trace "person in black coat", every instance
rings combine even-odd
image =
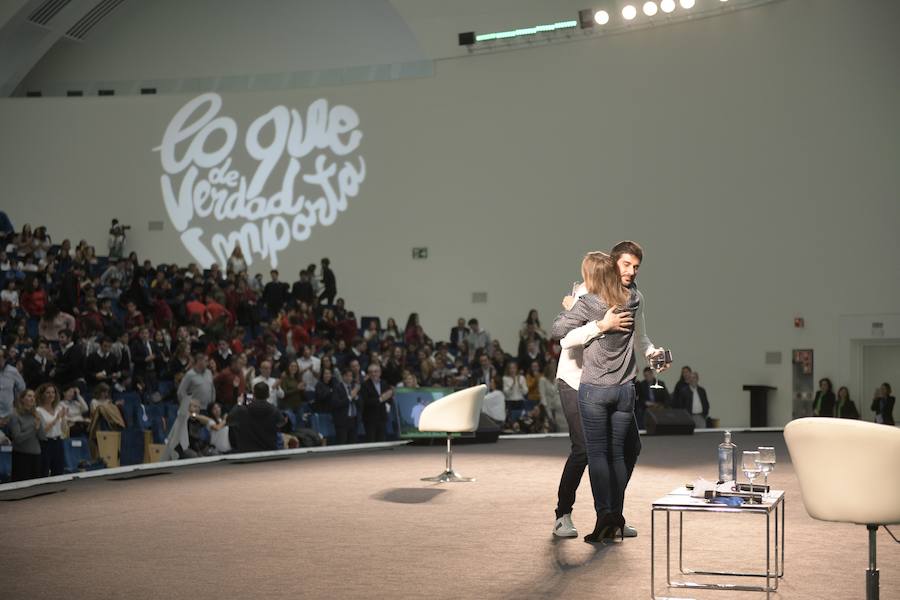
[[[360,393],[360,385],[353,383],[353,372],[348,366],[341,370],[341,380],[336,383],[332,397],[332,416],[336,434],[336,444],[352,444],[357,442],[357,430],[358,416],[361,412]]]
[[[89,384],[93,387],[100,383],[105,383],[111,385],[118,380],[121,375],[120,370],[120,359],[111,351],[112,345],[112,341],[108,338],[102,338],[99,350],[88,356],[85,365],[86,378]]]
[[[289,298],[290,288],[287,283],[279,281],[279,275],[278,271],[273,269],[270,273],[271,281],[266,284],[263,290],[262,299],[267,309],[269,318],[273,320]]]
[[[885,382],[876,390],[871,407],[875,414],[875,422],[893,426],[895,423],[893,415],[893,410],[895,402],[895,397],[891,395],[892,389],[889,383]]]
[[[386,440],[386,426],[393,396],[393,389],[385,382],[381,380],[381,367],[376,363],[369,364],[368,376],[361,386],[360,394],[363,408],[363,421],[365,429],[367,442],[381,442]]]
[[[450,343],[454,353],[459,347],[460,342],[466,338],[470,331],[466,325],[466,322],[464,318],[460,317],[457,322],[457,325],[451,329],[450,338]]]
[[[859,419],[860,417],[858,410],[854,402],[849,396],[849,391],[847,387],[843,386],[838,389],[835,411],[835,417],[840,418]]]
[[[237,452],[243,452],[270,451],[277,450],[277,435],[278,429],[286,420],[279,410],[268,402],[269,394],[269,386],[262,381],[253,386],[253,400],[247,405],[238,405],[229,413],[228,420],[229,425],[237,428],[236,436]]]
[[[84,363],[85,359],[83,345],[79,342],[72,341],[72,332],[68,330],[62,330],[58,335],[59,339],[60,351],[56,363],[54,378],[55,382],[62,386],[84,379],[85,375],[84,370]]]
[[[54,367],[52,354],[46,340],[39,340],[34,345],[34,352],[23,360],[23,377],[30,389],[35,389],[41,385],[51,381]]]
[[[292,285],[291,295],[296,303],[304,302],[308,304],[313,304],[315,299],[315,293],[307,271],[302,269],[299,273],[299,280]]]
[[[159,347],[151,338],[149,329],[145,327],[140,329],[139,337],[132,341],[130,345],[131,360],[134,365],[134,377],[140,377],[149,386],[151,390],[155,390],[161,368],[163,365],[160,357],[161,353]]]
[[[819,391],[816,393],[813,405],[813,412],[814,416],[831,417],[835,417],[835,397],[831,380],[828,378],[822,378],[819,382]]]
[[[332,305],[337,292],[336,287],[336,279],[334,274],[330,267],[330,260],[327,258],[321,258],[323,291],[319,296],[319,301],[321,304],[324,300],[326,305]]]

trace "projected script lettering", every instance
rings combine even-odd
[[[347,209],[347,199],[356,197],[366,174],[365,161],[357,152],[362,138],[357,113],[350,107],[338,104],[330,107],[324,98],[309,104],[305,113],[278,105],[252,121],[243,136],[244,152],[257,164],[249,177],[233,166],[235,146],[241,136],[235,119],[220,114],[222,99],[217,93],[207,93],[192,99],[175,114],[165,131],[161,145],[152,150],[159,152],[164,173],[160,178],[164,205],[185,246],[199,264],[206,268],[216,262],[224,267],[234,248],[239,245],[249,265],[257,256],[277,268],[278,254],[295,241],[307,240],[316,225],[329,226]]]

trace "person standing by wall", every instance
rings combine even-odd
[[[835,401],[835,396],[833,392],[833,386],[830,378],[822,378],[819,382],[819,389],[816,394],[813,405],[813,416],[834,417]]]
[[[892,390],[890,384],[886,382],[876,389],[871,407],[875,414],[875,422],[893,426],[895,423],[893,415],[893,410],[895,403],[895,398],[892,394]]]

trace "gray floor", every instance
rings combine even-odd
[[[410,447],[354,454],[309,456],[251,464],[214,464],[176,469],[162,475],[122,480],[87,480],[2,494],[3,501],[58,489],[65,492],[0,503],[0,575],[3,598],[284,598],[650,598],[650,502],[698,475],[713,479],[718,434],[700,434],[688,437],[643,437],[644,449],[626,499],[626,518],[641,532],[638,538],[599,546],[551,537],[556,488],[568,445],[564,439],[504,440],[497,444],[459,446],[455,463],[460,473],[478,477],[476,483],[433,485],[418,481],[421,476],[437,474],[444,464],[441,447]],[[774,598],[863,598],[867,550],[864,527],[816,522],[805,514],[781,433],[746,433],[737,436],[738,446],[775,445],[780,461],[771,479],[773,486],[787,490],[786,573]],[[687,515],[685,546],[691,565],[762,568],[764,533],[759,518],[742,515]],[[883,531],[878,534],[883,599],[900,599],[900,548]],[[584,534],[593,526],[590,489],[585,475],[573,517]],[[703,591],[679,595],[700,598],[764,598],[760,593]]]

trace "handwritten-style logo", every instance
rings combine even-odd
[[[367,173],[364,158],[357,153],[363,136],[357,113],[350,107],[338,104],[330,107],[325,99],[317,99],[308,106],[305,113],[279,105],[253,120],[242,137],[246,155],[256,163],[249,178],[236,168],[233,153],[240,137],[238,125],[233,118],[220,114],[223,102],[217,93],[206,93],[187,102],[175,115],[166,128],[161,144],[152,150],[159,152],[164,173],[160,180],[164,204],[170,219],[186,248],[204,269],[218,262],[223,268],[235,248],[239,245],[248,265],[257,257],[268,261],[273,269],[278,266],[278,255],[294,241],[307,240],[316,225],[329,226],[347,209],[348,199],[356,197]],[[277,183],[269,187],[270,178]]]

